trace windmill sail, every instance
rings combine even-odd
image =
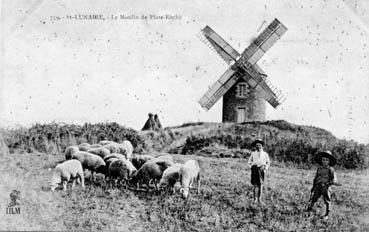
[[[208,110],[226,93],[237,81],[240,77],[240,75],[236,75],[237,70],[233,70],[230,66],[226,71],[210,88],[201,98],[198,102],[199,102],[201,106],[207,110]]]
[[[241,55],[234,49],[221,37],[208,26],[201,30],[199,35],[200,39],[225,60],[229,64],[235,61],[235,62],[211,87],[199,101],[201,106],[208,110],[241,78],[245,80],[251,88],[255,89],[259,94],[275,108],[279,106],[284,100],[284,98],[280,91],[276,88],[265,78],[266,74],[264,72],[256,63],[288,29],[276,19],[252,42],[252,43]]]
[[[220,36],[208,26],[205,27],[205,28],[201,30],[198,36],[206,45],[217,53],[224,60],[229,64],[233,61],[236,61],[240,54],[234,49]]]
[[[243,79],[247,82],[249,86],[259,92],[262,97],[267,101],[275,108],[276,108],[283,102],[284,98],[284,97],[279,90],[263,77],[265,74],[259,72],[258,69],[262,71],[260,67],[256,68],[248,62],[246,62],[239,65],[242,67],[239,72],[245,72],[242,76]]]
[[[287,29],[278,19],[274,19],[274,20],[251,44],[242,54],[242,58],[247,61],[253,65],[271,48],[274,44],[287,30]]]

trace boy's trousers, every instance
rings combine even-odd
[[[320,196],[322,196],[325,204],[329,205],[330,204],[331,196],[331,192],[330,188],[323,184],[315,184],[313,188],[313,194],[311,198],[311,203],[313,204],[318,200]]]

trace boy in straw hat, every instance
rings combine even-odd
[[[331,192],[330,185],[342,185],[337,183],[337,179],[333,167],[337,162],[335,158],[330,151],[324,151],[318,153],[315,157],[315,161],[320,165],[317,170],[313,183],[313,186],[311,190],[311,194],[310,201],[308,206],[307,211],[311,211],[314,205],[322,195],[324,202],[326,206],[326,212],[322,219],[327,219],[330,211],[330,200]]]
[[[262,189],[264,181],[265,171],[269,168],[270,164],[269,156],[263,149],[264,142],[262,140],[256,139],[251,145],[253,149],[253,151],[248,161],[248,163],[251,167],[251,183],[253,186],[254,198],[254,202],[257,202],[261,204],[265,204],[261,201]]]

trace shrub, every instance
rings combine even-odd
[[[145,144],[146,150],[155,151],[163,151],[170,143],[174,141],[176,137],[174,133],[168,128],[164,129],[166,130],[154,131],[141,131],[140,134],[141,138],[143,139]]]
[[[188,136],[181,152],[183,154],[202,154],[201,151],[206,151],[206,147],[211,147],[216,144],[223,145],[229,149],[251,149],[251,143],[258,136],[266,141],[265,149],[269,154],[272,159],[284,162],[290,162],[309,168],[316,163],[313,158],[318,151],[327,150],[331,150],[337,159],[339,166],[349,169],[361,169],[369,167],[369,145],[359,144],[353,141],[349,141],[337,139],[328,131],[315,127],[294,125],[282,120],[277,121],[251,122],[236,124],[219,132],[195,135]]]
[[[24,128],[12,129],[8,131],[5,141],[10,150],[13,151],[17,149],[28,151],[36,150],[41,152],[54,153],[62,152],[68,146],[86,142],[91,143],[96,143],[102,140],[109,140],[117,142],[121,142],[126,139],[132,142],[136,152],[142,150],[145,146],[144,142],[135,130],[121,126],[117,123],[113,122],[114,123],[98,123],[96,124],[86,123],[82,125],[57,123],[41,124],[35,124],[29,128]]]

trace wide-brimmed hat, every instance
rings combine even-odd
[[[315,156],[315,162],[321,165],[322,165],[322,157],[326,157],[329,158],[330,162],[329,163],[330,166],[334,166],[337,162],[336,158],[334,157],[330,151],[320,151],[322,152],[318,152]]]
[[[264,142],[260,139],[257,139],[253,141],[251,145],[251,147],[255,147],[257,143],[259,143],[263,146],[264,146]]]

